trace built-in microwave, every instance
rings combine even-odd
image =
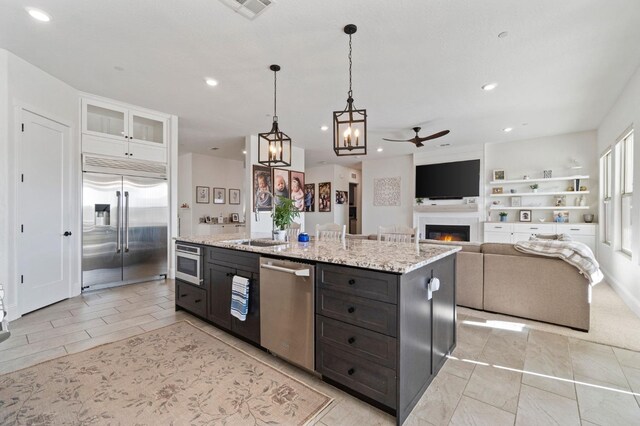
[[[202,256],[201,247],[182,243],[176,243],[176,279],[188,282],[196,285],[200,285],[203,283],[202,270]]]

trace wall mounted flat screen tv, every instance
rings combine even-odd
[[[450,199],[479,196],[480,160],[464,161],[416,166],[416,187],[415,198],[443,199]]]

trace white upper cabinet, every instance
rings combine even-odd
[[[124,105],[102,101],[97,99],[83,98],[82,103],[82,148],[83,152],[105,155],[161,162],[167,162],[168,116],[145,111]]]

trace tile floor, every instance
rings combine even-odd
[[[472,316],[458,315],[458,346],[404,425],[594,425],[640,425],[640,353],[535,330],[518,327],[518,321],[490,323]],[[213,334],[334,397],[335,401],[316,418],[318,426],[344,425],[391,425],[395,421],[392,417],[324,383],[316,377],[292,366],[199,320],[183,311],[174,312],[173,281],[152,282],[86,293],[27,315],[9,324],[13,337],[0,345],[0,374],[158,328],[185,319]]]

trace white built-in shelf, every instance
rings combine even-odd
[[[530,179],[500,180],[489,181],[490,185],[512,184],[516,184],[536,182],[545,182],[562,181],[566,181],[578,179],[583,180],[589,179],[591,177],[588,175],[577,175],[573,176],[558,177],[548,178],[534,178]]]
[[[479,206],[476,202],[471,204],[461,204],[439,205],[432,205],[426,204],[418,205],[414,206],[414,211],[417,212],[479,212]]]
[[[560,210],[586,210],[590,209],[590,206],[522,206],[518,207],[506,206],[498,206],[492,205],[489,210]]]
[[[558,192],[535,192],[537,193],[530,192],[510,193],[494,194],[490,194],[490,197],[500,197],[523,196],[539,196],[570,195],[574,195],[589,194],[591,191],[560,191]]]

